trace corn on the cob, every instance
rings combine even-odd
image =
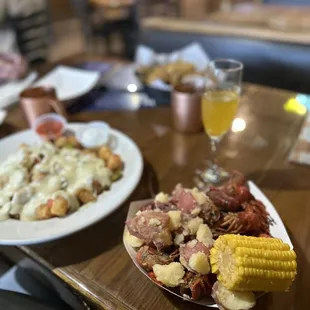
[[[223,235],[216,240],[210,254],[210,260],[213,273],[216,273],[219,281],[228,289],[232,290],[251,291],[283,291],[288,290],[295,277],[297,268],[296,255],[294,251],[290,249],[289,245],[284,243],[281,239],[251,237],[236,235]]]

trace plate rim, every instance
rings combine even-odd
[[[45,237],[41,238],[39,237],[23,239],[7,239],[3,240],[0,234],[0,246],[18,246],[40,244],[64,238],[78,232],[91,226],[106,218],[118,209],[130,196],[136,188],[139,183],[141,179],[144,167],[143,156],[138,146],[133,139],[124,133],[116,129],[111,128],[111,132],[122,136],[128,140],[135,149],[137,156],[138,167],[136,177],[135,179],[131,179],[131,181],[128,186],[127,194],[122,197],[119,202],[109,209],[109,210],[106,214],[102,216],[98,215],[98,216],[95,220],[91,220],[87,225],[82,225],[76,229],[66,231],[66,232]],[[1,142],[10,140],[11,138],[27,132],[31,133],[35,135],[31,129],[28,129],[19,131],[1,139],[0,140],[0,146]],[[76,126],[86,125],[88,123],[82,122],[72,122],[68,123],[68,128]],[[33,223],[37,223],[37,221],[33,221]]]

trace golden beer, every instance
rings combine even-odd
[[[226,133],[229,129],[235,116],[237,109],[239,101],[239,95],[236,91],[230,90],[212,90],[205,93],[202,98],[202,116],[204,128],[207,134],[211,137],[220,137]]]

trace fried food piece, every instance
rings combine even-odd
[[[84,188],[80,188],[76,193],[76,196],[80,203],[85,204],[92,201],[95,201],[96,199],[92,192],[89,190]]]
[[[60,196],[59,196],[54,200],[49,200],[48,206],[50,203],[51,205],[50,211],[52,215],[52,216],[61,217],[66,216],[69,210],[69,202],[64,198]]]
[[[48,175],[45,173],[43,173],[37,170],[35,170],[32,175],[31,177],[31,181],[37,182],[42,180]]]
[[[161,79],[159,80],[167,81],[168,83],[169,77],[169,76],[165,66],[157,66],[149,73],[146,79],[147,84],[150,84],[156,80]]]
[[[67,147],[70,148],[81,148],[81,145],[77,139],[76,136],[72,135],[73,136],[62,136],[58,138],[55,142],[56,147],[61,148]]]
[[[64,136],[62,136],[58,138],[55,142],[56,147],[60,148],[65,147],[68,143],[68,138]]]
[[[113,154],[111,150],[108,146],[101,146],[98,151],[98,157],[107,162],[109,159]]]
[[[99,181],[95,180],[92,183],[92,185],[97,195],[101,194],[104,190],[104,188]]]
[[[85,154],[88,154],[93,155],[97,157],[97,151],[98,153],[97,149],[85,149],[81,151]]]
[[[1,175],[3,176],[0,176],[0,189],[2,189],[8,182],[9,181],[9,177],[5,175]]]
[[[108,160],[107,165],[107,167],[113,171],[116,171],[122,169],[123,165],[123,163],[120,156],[116,154],[112,154]]]
[[[71,147],[76,148],[80,148],[81,146],[81,145],[76,137],[77,136],[72,135],[72,136],[67,137],[68,143]]]
[[[49,219],[53,217],[51,213],[51,207],[46,204],[42,204],[38,206],[35,213],[37,220],[44,220]]]
[[[116,170],[118,171],[114,171],[111,177],[112,182],[115,182],[122,178],[123,174],[122,170]]]

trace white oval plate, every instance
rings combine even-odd
[[[86,70],[78,69],[60,65],[51,71],[36,82],[34,86],[41,86],[54,87],[56,91],[57,97],[60,101],[66,101],[75,99],[89,92],[95,87],[99,80],[100,76],[99,72],[90,71]]]
[[[0,245],[21,245],[41,243],[61,238],[71,234],[89,226],[106,217],[120,206],[129,196],[134,190],[140,180],[143,168],[143,161],[141,153],[136,144],[128,137],[124,134],[111,128],[111,134],[116,142],[115,148],[113,150],[115,153],[120,154],[125,165],[123,178],[112,184],[111,189],[99,196],[97,201],[64,218],[58,218],[42,221],[26,222],[10,219],[4,221],[0,221]],[[16,151],[20,144],[25,143],[30,144],[34,144],[38,142],[38,138],[32,130],[26,130],[21,132],[0,140],[0,162],[6,159],[8,155]],[[85,124],[71,123],[68,128],[76,132],[86,126]]]

